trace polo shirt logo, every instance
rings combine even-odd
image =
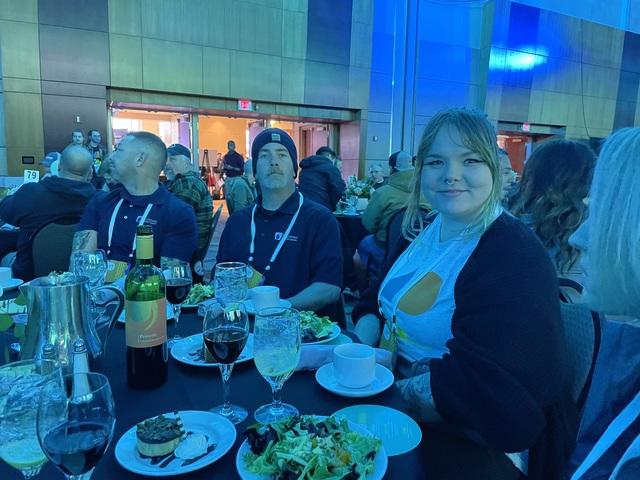
[[[152,226],[157,224],[157,220],[146,218],[144,224],[145,225],[150,225]],[[142,216],[141,215],[136,218],[136,223],[139,224]]]
[[[282,239],[283,235],[283,233],[281,232],[275,232],[274,237],[275,241],[279,241]],[[290,235],[287,237],[287,241],[297,242],[298,241],[298,237],[293,235]]]
[[[272,141],[275,142],[280,142],[281,140],[280,134],[278,133],[272,133],[271,136]]]

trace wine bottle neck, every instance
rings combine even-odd
[[[149,235],[138,235],[136,238],[136,263],[150,264],[153,259],[153,236]]]

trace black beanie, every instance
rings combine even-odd
[[[270,128],[264,130],[257,135],[252,144],[251,151],[252,164],[254,175],[257,171],[257,165],[259,150],[268,143],[277,143],[283,145],[288,151],[293,162],[294,177],[295,175],[296,177],[298,169],[297,158],[297,150],[292,138],[283,130],[276,128]]]

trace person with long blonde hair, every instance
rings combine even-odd
[[[426,469],[425,478],[564,479],[566,461],[574,443],[576,414],[568,388],[564,341],[561,329],[557,274],[544,248],[529,228],[501,208],[502,184],[495,131],[484,114],[464,108],[446,110],[435,115],[425,129],[419,145],[413,186],[403,224],[405,251],[396,251],[388,263],[377,295],[368,301],[366,297],[354,311],[355,331],[363,342],[388,348],[397,354],[396,375],[406,378],[396,383],[415,417],[430,424],[423,442]],[[419,212],[421,193],[437,213],[429,225]]]
[[[582,255],[580,261],[586,272],[584,300],[590,308],[605,314],[602,329],[602,342],[585,408],[584,420],[595,419],[593,424],[584,421],[580,428],[579,445],[586,445],[587,439],[598,439],[590,450],[583,447],[578,450],[588,452],[571,478],[577,480],[604,478],[619,480],[634,480],[640,478],[640,407],[638,350],[640,346],[640,241],[640,128],[626,128],[616,132],[606,140],[597,161],[589,196],[589,216],[569,240]],[[592,435],[582,435],[583,431]]]

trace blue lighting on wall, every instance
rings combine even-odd
[[[497,48],[492,48],[488,67],[492,70],[517,71],[529,71],[541,65],[547,63],[548,53],[544,47],[536,46],[534,50],[532,47],[523,47],[522,50],[508,50]],[[528,53],[535,50],[538,53]]]

